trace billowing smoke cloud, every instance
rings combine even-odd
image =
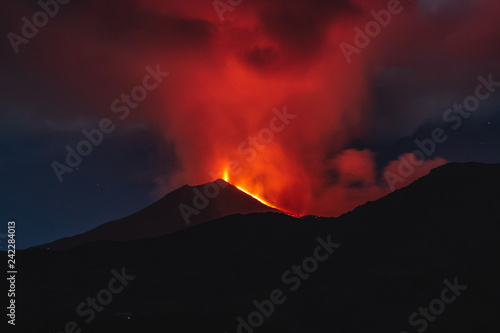
[[[142,81],[146,66],[158,66],[171,74],[161,86],[148,97],[127,121],[145,120],[170,143],[174,145],[179,166],[174,172],[151,175],[158,183],[158,192],[162,193],[182,184],[200,184],[221,176],[228,168],[231,181],[289,211],[301,214],[337,215],[390,192],[391,188],[384,176],[384,171],[397,172],[399,161],[377,160],[377,147],[412,135],[423,123],[439,120],[444,110],[470,88],[471,78],[498,70],[498,20],[492,8],[500,8],[494,0],[463,2],[396,1],[363,0],[321,1],[243,1],[235,7],[224,1],[228,9],[223,12],[223,22],[211,1],[157,1],[151,0],[93,1],[69,3],[29,45],[20,45],[20,55],[34,74],[45,80],[54,81],[63,94],[85,101],[88,118],[111,116],[110,102]],[[374,14],[386,21],[360,45],[356,43],[357,26],[364,32],[368,22],[376,20]],[[445,163],[446,159],[435,159],[419,165],[404,181],[404,185],[425,174],[432,167]],[[53,109],[46,117],[61,119],[67,116]],[[12,5],[17,14],[37,9]],[[348,55],[341,47],[344,42],[357,49]],[[396,4],[390,18],[383,16]],[[10,17],[8,23],[21,26]]]

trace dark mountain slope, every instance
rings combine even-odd
[[[41,245],[35,248],[49,248],[53,250],[61,250],[92,242],[104,240],[122,241],[162,236],[182,229],[225,216],[239,213],[244,214],[260,212],[277,212],[277,210],[265,205],[223,180],[220,179],[214,182],[193,187],[186,185],[168,194],[158,201],[136,213],[121,219],[106,223],[87,232],[71,237],[64,238],[50,243]],[[183,203],[187,220],[183,215],[179,207]],[[204,207],[206,204],[206,208],[199,209],[198,207]],[[197,212],[192,214],[190,209]]]
[[[467,285],[467,289],[431,321],[427,321],[426,332],[498,332],[500,328],[498,317],[500,290],[497,283],[500,277],[499,261],[500,257],[500,165],[468,164],[446,164],[407,187],[335,219],[295,218],[275,213],[234,215],[189,228],[164,237],[126,242],[99,242],[64,251],[27,250],[18,254],[19,261],[23,263],[23,274],[19,275],[18,322],[27,326],[20,328],[32,332],[62,331],[67,321],[75,320],[85,332],[134,332],[138,330],[160,328],[169,332],[237,332],[237,316],[246,318],[255,308],[252,302],[269,299],[271,290],[280,289],[287,298],[255,332],[381,332],[423,332],[423,324],[412,327],[408,322],[408,317],[441,296],[445,279]],[[113,268],[122,269],[137,277],[88,325],[74,312],[78,304],[107,286]],[[304,279],[295,291],[281,278],[285,272],[314,254],[318,236],[327,241],[329,235],[341,246]],[[123,320],[114,316],[118,312],[132,312],[131,320]]]

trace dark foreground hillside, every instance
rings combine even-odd
[[[278,212],[277,210],[263,204],[222,179],[219,179],[213,182],[196,186],[185,185],[174,191],[169,193],[159,200],[139,211],[123,218],[103,224],[89,231],[70,237],[63,238],[52,242],[35,247],[36,248],[56,250],[65,250],[76,246],[98,241],[125,241],[157,237],[165,235],[212,220],[237,213],[243,214],[267,212]],[[184,205],[181,212],[180,205]]]
[[[299,219],[276,213],[234,215],[212,221],[164,237],[126,242],[97,242],[63,251],[29,250],[18,253],[17,332],[64,332],[66,323],[72,321],[84,332],[135,332],[147,330],[169,332],[256,332],[289,333],[358,332],[374,333],[425,332],[458,333],[499,332],[500,281],[500,165],[446,164],[407,187],[335,219],[310,217]],[[122,269],[135,279],[126,282],[126,286],[87,324],[90,315],[81,316],[76,313],[79,305],[109,288],[114,269],[121,274]],[[238,316],[254,322],[258,328],[238,328]],[[280,300],[272,309],[266,300]],[[259,316],[254,301],[262,305]],[[292,265],[306,266],[295,271]],[[119,282],[110,287],[117,289]]]

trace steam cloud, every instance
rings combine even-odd
[[[186,183],[195,185],[214,180],[211,171],[220,176],[229,161],[236,160],[242,171],[230,179],[283,208],[301,214],[337,215],[391,191],[383,175],[385,170],[397,172],[397,156],[391,161],[377,159],[381,143],[393,143],[403,137],[411,137],[422,124],[439,118],[444,110],[471,86],[470,79],[498,67],[498,1],[401,1],[402,11],[348,63],[339,45],[344,42],[353,44],[356,26],[362,28],[374,17],[369,12],[386,9],[388,1],[356,0],[326,1],[245,1],[225,13],[223,22],[210,1],[92,0],[68,4],[27,46],[21,45],[19,54],[33,75],[49,81],[65,83],[55,87],[68,96],[85,102],[85,119],[97,119],[110,116],[109,105],[115,97],[140,83],[146,65],[158,64],[171,75],[125,122],[144,121],[174,146],[178,167],[174,171],[150,175],[157,181],[159,194]],[[257,154],[242,153],[239,147],[269,125],[274,109],[282,110],[285,105],[295,117],[267,143],[258,142],[262,147],[252,146]],[[10,10],[2,13],[3,28],[20,26],[20,17],[31,14],[34,8],[9,1]],[[433,156],[407,178],[403,186],[447,160]],[[78,118],[59,110],[45,111],[45,117],[62,122]],[[442,86],[451,79],[452,85]]]

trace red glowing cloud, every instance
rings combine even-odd
[[[495,41],[497,24],[492,10],[456,2],[456,5],[429,7],[427,5],[403,3],[404,9],[348,63],[339,45],[344,42],[353,44],[357,26],[361,28],[374,17],[371,12],[387,8],[387,1],[245,1],[225,12],[222,22],[211,1],[94,1],[70,4],[21,55],[30,64],[34,76],[49,77],[64,83],[65,93],[86,102],[89,117],[110,116],[110,102],[142,81],[145,66],[158,64],[171,75],[147,99],[126,122],[136,122],[140,117],[175,147],[178,168],[172,174],[153,175],[158,184],[158,192],[162,193],[189,182],[196,185],[222,177],[228,170],[230,181],[267,201],[296,214],[338,215],[368,200],[373,200],[391,191],[380,170],[394,171],[397,162],[376,166],[377,148],[355,148],[359,142],[367,143],[392,140],[410,134],[429,118],[439,117],[432,108],[420,108],[433,103],[435,91],[440,89],[440,78],[435,78],[435,66],[443,66],[444,75],[457,75],[440,64],[425,59],[450,60],[448,57],[458,52],[470,65],[475,54],[462,52],[462,35],[476,45],[490,43],[478,56],[479,59],[492,59],[500,52]],[[394,95],[380,97],[385,85],[391,85],[394,76],[410,72],[412,80],[406,82],[403,88],[399,82]],[[444,163],[443,158],[425,163],[418,171],[407,177],[405,185],[428,171],[429,167]],[[484,33],[471,36],[468,27],[481,22]],[[294,118],[282,120],[275,111],[282,113],[285,108]],[[470,21],[458,20],[471,10],[476,14]],[[467,70],[475,75],[481,72],[471,64]],[[498,9],[494,1],[478,1]],[[46,59],[42,67],[37,59]]]

